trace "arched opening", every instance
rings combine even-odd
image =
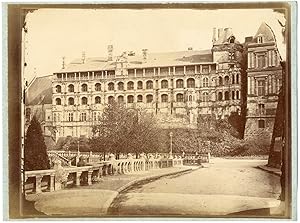
[[[114,83],[110,82],[108,85],[108,89],[109,91],[113,91],[114,89]]]
[[[202,96],[203,98],[203,102],[208,102],[208,93],[206,92],[204,92]]]
[[[124,83],[123,82],[119,82],[118,85],[118,90],[124,90]]]
[[[143,96],[142,95],[138,95],[137,98],[137,102],[143,102]]]
[[[203,78],[203,85],[201,86],[205,87],[208,87],[208,78]]]
[[[56,98],[56,105],[61,105],[61,99],[60,98]]]
[[[223,81],[222,77],[219,77],[219,86],[222,86],[223,85]]]
[[[73,99],[72,97],[68,99],[68,105],[74,105],[74,97]]]
[[[183,94],[179,93],[176,95],[176,102],[183,102],[184,101],[183,98]]]
[[[146,89],[153,89],[153,82],[149,80],[149,81],[146,82]]]
[[[219,92],[218,95],[218,101],[222,101],[223,97],[223,96],[222,92]]]
[[[166,80],[162,80],[161,83],[161,88],[164,89],[168,88],[168,81]]]
[[[227,85],[229,84],[229,76],[225,76],[224,81],[226,86]]]
[[[240,98],[239,91],[236,91],[236,99],[239,99]]]
[[[138,81],[137,84],[137,89],[143,89],[143,82],[142,81]]]
[[[151,103],[153,100],[153,95],[147,95],[146,97],[146,101],[147,103]]]
[[[229,92],[227,90],[225,93],[225,100],[229,100],[230,99]]]
[[[86,97],[82,97],[81,102],[82,105],[86,105],[87,103],[87,98]]]
[[[183,88],[184,87],[184,83],[182,79],[178,79],[176,82],[176,88]]]
[[[109,96],[108,99],[108,103],[111,104],[114,102],[114,97],[113,96]]]
[[[191,94],[190,96],[189,94],[188,101],[193,101],[193,98]]]
[[[189,78],[188,80],[187,78],[187,88],[195,88],[195,80],[193,78]]]
[[[120,97],[119,95],[117,99],[118,103],[123,103],[124,101],[124,96],[120,95]]]
[[[58,85],[56,87],[56,93],[61,93],[61,87],[62,86]]]
[[[101,91],[101,84],[100,83],[96,83],[95,86],[95,91]]]
[[[168,102],[168,95],[167,94],[163,94],[162,96],[161,94],[161,102],[166,103],[164,102]]]
[[[68,92],[74,92],[74,85],[72,84],[71,83],[68,87]]]
[[[127,90],[133,90],[134,88],[134,83],[131,81],[127,83]]]
[[[101,103],[101,99],[98,95],[96,98],[95,96],[95,104],[100,104]]]
[[[134,101],[134,97],[132,95],[128,95],[130,96],[127,96],[127,103],[133,103]]]
[[[87,84],[82,84],[81,87],[81,91],[83,92],[87,92],[87,87],[88,89]]]

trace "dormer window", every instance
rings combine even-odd
[[[235,41],[235,37],[233,36],[232,35],[229,39],[229,43],[234,43]]]
[[[257,39],[257,43],[263,43],[263,37],[262,36],[258,36]]]

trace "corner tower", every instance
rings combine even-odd
[[[279,91],[282,84],[282,68],[280,64],[280,56],[277,48],[275,36],[271,28],[266,23],[262,23],[254,37],[249,39],[249,43],[246,43],[247,57],[248,55],[247,64],[247,117],[245,129],[245,139],[250,140],[254,139],[262,145],[270,146],[270,143],[274,124]]]
[[[233,33],[231,28],[224,28],[226,29],[218,28],[218,37],[216,41],[213,40],[213,46],[212,50],[213,58],[213,62],[216,63],[215,87],[215,97],[216,101],[215,105],[214,112],[217,118],[223,118],[235,112],[239,114],[241,110],[241,67],[243,47],[236,39],[235,35]]]

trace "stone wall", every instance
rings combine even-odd
[[[271,142],[273,128],[275,119],[273,118],[264,118],[265,122],[265,128],[259,128],[258,125],[258,120],[260,119],[254,118],[247,118],[246,124],[245,127],[245,132],[244,139],[249,142],[254,141],[257,145],[266,146],[270,146]]]

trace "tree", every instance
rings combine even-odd
[[[33,117],[28,128],[25,140],[24,153],[25,158],[24,162],[25,170],[39,170],[48,169],[50,168],[49,157],[48,159],[47,149],[40,124],[35,116],[33,116]]]
[[[105,154],[109,152],[114,153],[118,156],[121,153],[129,153],[154,152],[159,145],[157,138],[159,135],[159,131],[156,127],[155,121],[153,117],[138,110],[126,108],[123,104],[114,102],[105,108],[98,124],[93,127],[93,135],[90,140],[91,147],[94,151],[103,152]]]

